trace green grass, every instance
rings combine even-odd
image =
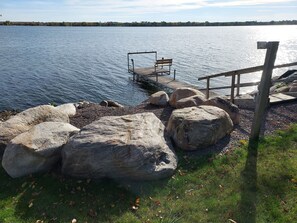
[[[289,129],[261,140],[255,148],[248,148],[245,141],[241,141],[242,147],[224,155],[211,155],[200,157],[187,157],[182,152],[178,152],[179,160],[179,166],[173,178],[156,182],[137,183],[129,182],[116,182],[108,180],[96,181],[69,179],[62,177],[58,174],[49,174],[18,179],[11,179],[1,167],[0,172],[0,223],[35,222],[39,220],[46,222],[70,222],[74,217],[79,222],[118,222],[122,223],[139,222],[161,222],[166,223],[189,222],[245,222],[297,222],[297,125],[295,124]]]

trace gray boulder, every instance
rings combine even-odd
[[[101,106],[108,107],[123,108],[124,106],[117,102],[110,100],[104,100],[99,103]]]
[[[211,98],[203,103],[203,105],[208,105],[217,107],[222,109],[228,113],[230,117],[233,122],[234,126],[235,124],[239,124],[240,120],[240,115],[238,106],[232,103],[228,100],[223,98],[224,97],[213,97],[215,98]]]
[[[105,100],[102,101],[98,104],[102,106],[104,107],[108,107],[108,102]]]
[[[297,92],[297,86],[292,86],[291,88],[290,86],[289,92]]]
[[[149,103],[154,105],[161,106],[166,106],[168,104],[169,98],[166,92],[164,91],[159,91],[153,94],[149,97]]]
[[[297,81],[295,80],[291,85],[289,91],[290,92],[297,92]]]
[[[7,146],[3,156],[2,162],[2,166],[11,177],[15,178],[35,173],[44,172],[48,171],[54,167],[61,158],[61,149],[63,145],[67,143],[69,137],[75,133],[79,132],[79,129],[67,123],[57,122],[45,122],[35,126],[28,131],[21,134],[12,139]]]
[[[6,121],[0,124],[0,155],[3,154],[5,148],[9,141],[18,135],[29,130],[34,126],[40,123],[45,122],[62,122],[69,123],[69,116],[61,112],[54,107],[49,105],[42,105],[32,108],[28,109],[22,112],[17,114]]]
[[[205,96],[201,91],[195,89],[189,88],[177,88],[170,96],[169,103],[172,107],[176,108],[177,107],[176,105],[177,101],[181,100],[182,99],[197,95],[200,96],[201,99],[206,97]]]
[[[121,104],[115,101],[109,100],[107,100],[108,106],[109,107],[122,108],[125,107]]]
[[[144,113],[140,114],[122,116],[104,117],[84,127],[80,133],[70,138],[69,142],[62,148],[62,173],[72,176],[82,178],[100,178],[107,177],[117,179],[148,180],[153,180],[171,176],[177,166],[177,157],[167,144],[164,138],[164,127],[161,121],[152,113]]]
[[[170,118],[168,122],[167,130],[169,134],[172,138],[176,145],[180,148],[184,150],[195,150],[209,146],[215,144],[218,140],[222,138],[227,134],[231,133],[233,126],[232,121],[227,113],[223,110],[219,108],[212,106],[201,106],[197,107],[193,107],[181,109],[177,109],[173,111]]]
[[[75,115],[76,113],[76,108],[74,104],[72,103],[66,103],[68,104],[63,104],[59,106],[56,107],[57,110],[69,116],[70,117]]]
[[[199,95],[195,95],[190,97],[184,98],[183,98],[179,100],[175,103],[175,108],[182,108],[198,106],[202,105],[205,101],[205,96],[203,95],[204,96]]]
[[[283,86],[278,88],[274,90],[274,93],[281,93],[288,92],[290,88],[290,87],[286,85],[287,86]]]
[[[86,107],[91,104],[92,104],[92,102],[86,101],[81,101],[79,102],[74,104],[77,109],[82,109]]]

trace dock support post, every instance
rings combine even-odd
[[[210,82],[210,78],[207,78],[207,82],[206,95],[206,99],[209,99],[209,94]]]
[[[234,92],[235,88],[234,90],[235,86],[235,74],[236,73],[232,74],[231,87],[231,102],[234,103]]]
[[[174,69],[174,81],[176,78],[176,69]]]
[[[271,78],[273,70],[277,52],[279,44],[279,42],[258,42],[257,45],[258,45],[258,49],[267,49],[261,81],[258,87],[259,91],[256,97],[256,105],[255,112],[252,125],[251,132],[249,140],[249,144],[251,144],[259,139],[259,137],[262,121],[265,117],[264,118],[266,108],[267,108],[269,101],[269,92],[271,85]]]
[[[133,81],[135,81],[135,77],[134,66],[134,61],[135,60],[131,59],[132,65],[133,79]]]
[[[239,96],[240,94],[240,74],[237,74],[237,91],[236,96]]]

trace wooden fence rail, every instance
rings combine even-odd
[[[238,96],[240,92],[240,87],[245,87],[258,85],[261,82],[258,82],[240,83],[240,80],[241,74],[246,74],[261,71],[264,69],[264,65],[260,65],[262,66],[258,66],[241,69],[225,72],[211,75],[199,78],[197,79],[200,80],[205,80],[206,78],[206,88],[202,90],[206,90],[206,97],[208,100],[209,96],[209,91],[211,90],[226,89],[231,88],[231,101],[234,102],[235,89],[236,87],[236,95]],[[210,79],[218,77],[222,77],[220,76],[230,77],[231,75],[231,82],[230,86],[216,87],[210,88]],[[297,62],[292,62],[294,63],[289,63],[277,65],[274,66],[273,69],[280,68],[288,67],[297,65]],[[237,83],[235,83],[236,81],[237,79]]]

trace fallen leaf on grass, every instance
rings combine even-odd
[[[133,206],[130,208],[134,211],[138,210],[139,207],[133,205]]]
[[[180,176],[184,176],[186,174],[180,170],[178,170],[178,172]]]
[[[88,215],[92,217],[96,217],[98,215],[97,212],[92,209],[90,209],[88,213]]]
[[[134,211],[139,209],[140,203],[140,197],[137,197],[135,200],[134,205],[132,205],[131,209]]]
[[[34,197],[37,196],[42,192],[36,192],[32,193],[33,198]]]
[[[160,206],[161,204],[162,203],[158,200],[156,200],[154,201],[157,206]]]
[[[29,204],[28,207],[31,208],[33,207],[33,200],[31,200],[30,202],[29,200]]]

